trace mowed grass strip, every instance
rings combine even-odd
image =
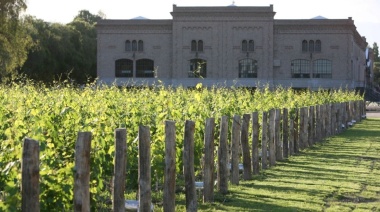
[[[230,194],[223,196],[216,193],[215,202],[210,204],[199,204],[199,211],[380,211],[380,119],[367,119],[342,133],[317,144],[286,160],[279,162],[274,166],[263,172],[252,181],[241,181],[239,186],[229,186]]]

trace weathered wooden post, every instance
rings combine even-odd
[[[325,107],[325,130],[326,134],[325,132],[325,137],[327,137],[331,136],[331,108],[330,104],[326,104]]]
[[[258,112],[253,112],[252,115],[252,158],[253,174],[258,176],[260,168],[259,163],[259,154],[258,150],[259,138],[259,127],[258,116]]]
[[[90,212],[90,190],[89,186],[90,176],[90,158],[91,142],[92,136],[91,132],[79,132],[75,146],[75,151],[74,186],[74,212]]]
[[[261,147],[262,153],[261,157],[262,169],[267,169],[268,165],[268,154],[267,156],[268,149],[267,144],[268,146],[268,121],[267,112],[263,112],[262,115],[262,143]]]
[[[294,118],[293,116],[290,116],[289,121],[289,156],[294,155],[295,149],[295,127],[296,127],[295,123]]]
[[[314,123],[314,106],[309,106],[308,115],[308,121],[309,125],[308,130],[308,142],[309,146],[313,146],[315,142],[314,141],[315,138],[314,137],[315,131],[314,133],[315,128]]]
[[[243,117],[241,129],[241,142],[243,161],[243,178],[244,180],[248,180],[252,179],[252,170],[250,150],[248,138],[249,133],[248,130],[249,128],[250,114],[244,114]]]
[[[223,116],[221,117],[220,130],[220,137],[218,149],[218,181],[218,188],[220,193],[223,194],[227,194],[228,192],[228,171],[229,173],[228,166],[228,118],[227,116]]]
[[[237,185],[239,184],[239,151],[240,135],[241,127],[240,120],[240,116],[238,115],[234,115],[233,120],[232,126],[232,130],[231,149],[232,154],[231,159],[231,183]]]
[[[276,156],[275,152],[276,148],[275,139],[275,129],[276,131],[275,124],[275,116],[276,112],[275,109],[271,109],[269,112],[269,145],[268,143],[269,149],[269,162],[270,166],[274,166],[276,163]]]
[[[174,121],[165,121],[165,163],[164,184],[164,188],[163,207],[165,212],[175,211],[175,198],[176,176],[176,130]]]
[[[335,104],[331,104],[331,134],[332,136],[336,134],[336,109]]]
[[[315,143],[319,141],[320,134],[319,129],[320,131],[320,105],[316,105],[315,108],[315,116],[314,121],[315,125],[314,136],[315,140],[314,141]]]
[[[294,153],[299,153],[300,149],[300,129],[301,131],[299,118],[300,114],[300,110],[299,108],[295,108],[295,112],[294,125]]]
[[[309,125],[308,127],[309,122],[308,113],[308,107],[304,107],[301,109],[303,112],[303,120],[302,125],[303,123],[302,132],[302,143],[303,149],[310,147],[308,139],[309,137],[308,133]]]
[[[22,165],[22,182],[21,186],[22,198],[22,208],[21,208],[23,212],[40,212],[39,193],[39,142],[35,140],[29,138],[25,138],[23,143],[22,162],[21,167]]]
[[[306,134],[305,132],[306,129],[306,133],[307,131],[307,128],[305,129],[305,123],[307,127],[307,125],[305,118],[305,108],[303,107],[304,108],[300,108],[299,131],[299,144],[300,150],[306,148],[305,141],[306,143],[305,134],[307,137],[307,133]]]
[[[115,138],[115,160],[114,171],[113,194],[113,211],[118,212],[125,211],[125,198],[124,198],[126,178],[126,160],[127,154],[126,150],[127,148],[126,143],[127,137],[126,133],[126,129],[122,128],[123,129],[116,129],[114,134]]]
[[[183,162],[183,169],[185,180],[185,186],[186,206],[186,210],[189,212],[193,212],[197,211],[197,200],[195,186],[194,162],[194,138],[195,126],[195,122],[187,120],[185,123],[184,141]]]
[[[139,160],[138,164],[139,166],[138,170],[139,174],[138,173],[139,178],[138,183],[139,181],[139,211],[151,211],[151,162],[150,139],[150,130],[148,126],[144,126],[140,125],[138,134],[139,138],[138,137],[139,143]]]
[[[280,126],[281,120],[281,110],[279,109],[275,109],[275,116],[274,125],[275,123],[274,130],[274,142],[275,146],[276,160],[283,160],[283,146],[280,134],[281,134],[281,124]]]
[[[208,118],[206,121],[205,129],[204,142],[205,147],[204,148],[204,181],[203,198],[203,202],[213,202],[214,198],[214,141],[215,123],[215,119],[213,118]]]
[[[282,134],[283,152],[283,156],[284,158],[288,158],[289,154],[289,133],[288,116],[288,110],[287,108],[283,108],[282,119]]]

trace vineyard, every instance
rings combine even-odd
[[[137,189],[138,169],[138,129],[140,125],[150,126],[151,144],[152,183],[159,189],[163,182],[165,154],[164,120],[172,120],[176,122],[177,144],[176,142],[177,173],[182,173],[183,163],[182,159],[184,126],[186,120],[193,120],[195,124],[195,166],[200,166],[202,157],[205,120],[212,117],[216,120],[216,128],[219,128],[219,121],[222,116],[232,117],[236,114],[244,114],[256,111],[268,111],[274,108],[288,108],[291,115],[293,109],[307,106],[364,99],[353,91],[338,90],[334,91],[296,91],[285,88],[270,89],[266,86],[253,90],[232,87],[226,88],[204,88],[200,83],[193,89],[165,87],[161,85],[133,88],[90,84],[84,87],[76,87],[68,83],[61,83],[49,87],[29,82],[0,85],[0,173],[0,210],[13,211],[19,210],[21,206],[20,186],[21,182],[21,168],[22,140],[27,137],[40,141],[40,198],[42,211],[58,210],[63,211],[72,210],[73,190],[73,175],[75,143],[78,131],[90,131],[93,137],[91,153],[91,174],[90,179],[91,207],[95,209],[106,209],[110,207],[109,203],[111,195],[110,184],[113,173],[114,159],[114,129],[119,128],[127,128],[127,190],[132,191]],[[197,176],[201,170],[196,170]],[[179,181],[184,176],[178,176]]]

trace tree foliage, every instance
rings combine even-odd
[[[24,63],[27,58],[27,51],[31,48],[33,44],[31,39],[28,33],[27,33],[25,20],[19,18],[19,15],[22,10],[26,9],[25,1],[21,0],[1,0],[0,3],[0,70],[0,77],[3,81],[6,77],[14,75],[16,72],[17,74],[17,69],[21,67]]]
[[[30,31],[33,41],[37,44],[29,51],[28,58],[21,72],[31,78],[40,81],[47,82],[51,82],[55,80],[64,80],[69,78],[78,83],[85,83],[89,80],[93,80],[96,76],[96,34],[95,23],[103,17],[94,15],[85,10],[81,10],[74,20],[68,24],[50,23],[32,17],[28,17],[29,22],[33,30]]]

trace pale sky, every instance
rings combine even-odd
[[[233,0],[63,0],[26,0],[28,8],[26,13],[48,22],[56,22],[65,24],[71,22],[80,10],[87,10],[94,14],[98,14],[99,10],[105,14],[107,19],[130,19],[138,16],[142,16],[151,19],[171,19],[170,11],[172,13],[173,4],[180,6],[227,6],[232,4]],[[365,36],[369,45],[372,46],[374,42],[380,43],[380,0],[283,0],[235,0],[235,6],[268,6],[272,3],[276,14],[274,19],[309,19],[318,16],[322,16],[331,19],[345,19],[352,17],[360,35]]]

